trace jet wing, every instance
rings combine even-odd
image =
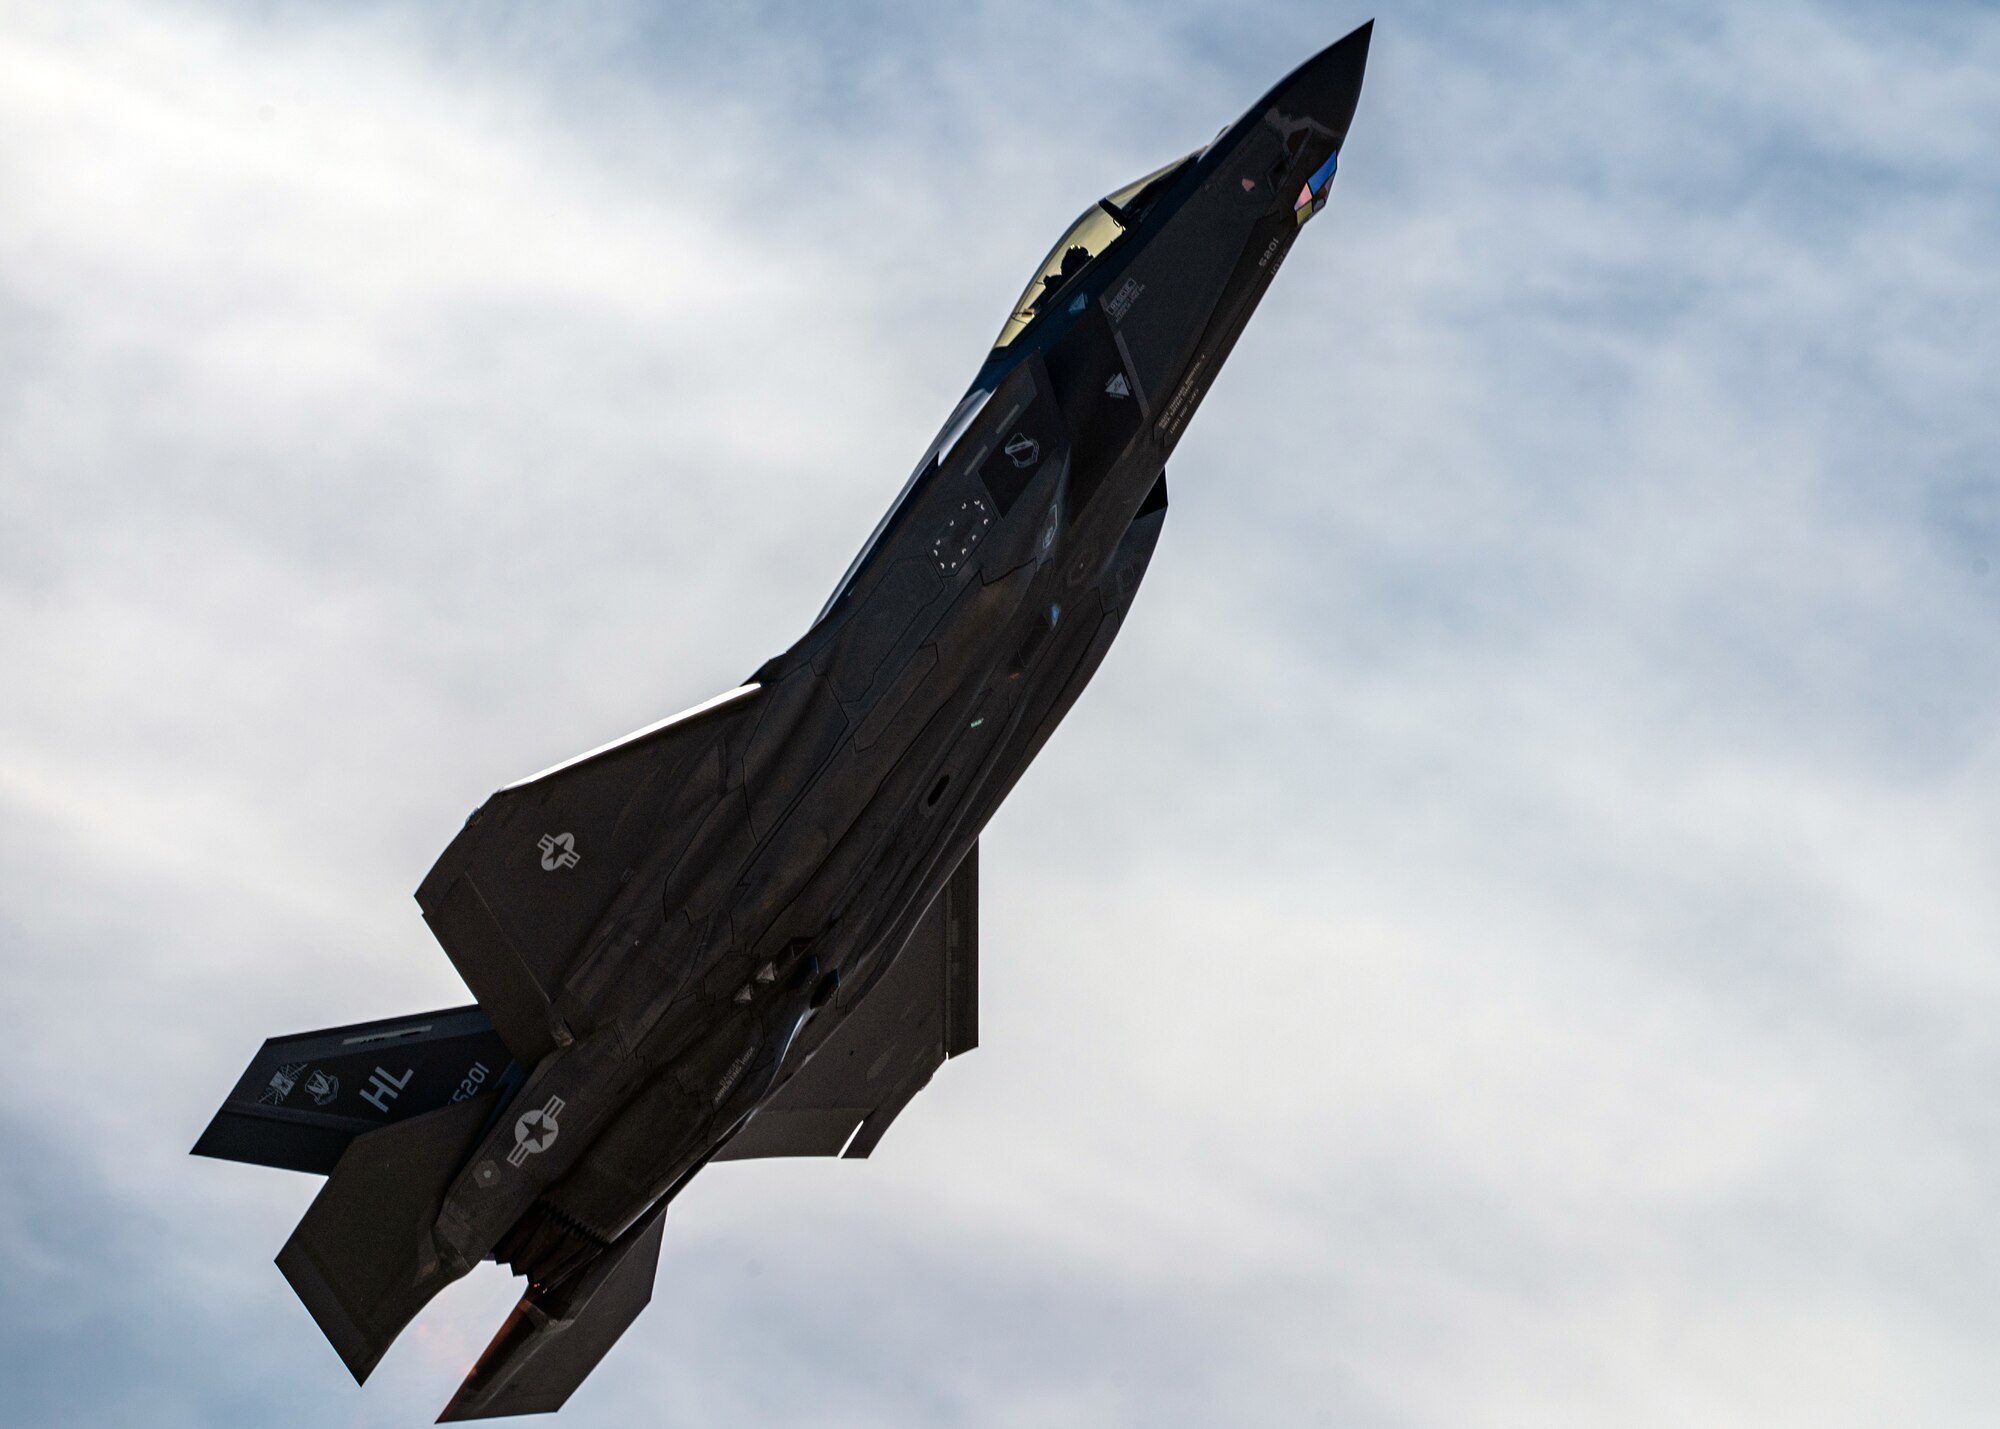
[[[896,1117],[945,1060],[977,1046],[977,845],[957,867],[893,962],[816,1051],[718,1152],[715,1160],[797,1156],[867,1157]]]
[[[689,837],[726,788],[724,743],[756,701],[759,685],[749,684],[497,792],[474,814],[427,875],[416,895],[428,923],[515,1058],[529,1068],[555,1044],[551,1005],[567,968],[639,862],[659,848],[664,830],[683,828]]]

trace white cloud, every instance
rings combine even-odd
[[[717,1167],[674,1210],[658,1299],[566,1418],[802,1423],[1755,1424],[1981,1423],[1991,1401],[1995,1037],[2000,696],[1994,202],[1983,165],[2000,28],[1984,18],[1787,7],[1385,14],[1343,175],[1175,461],[1169,530],[1120,649],[985,841],[985,1047],[946,1069],[869,1164]],[[438,1404],[512,1296],[498,1271],[459,1287],[357,1392],[265,1260],[308,1197],[303,1179],[186,1160],[185,1148],[260,1036],[462,996],[405,897],[465,810],[501,782],[728,686],[802,629],[957,393],[1029,263],[1088,196],[1193,144],[1339,23],[1300,8],[1244,28],[1126,8],[667,20],[611,5],[561,20],[92,5],[0,22],[0,865],[15,1156],[0,1177],[0,1233],[17,1276],[0,1357],[27,1422],[399,1422]]]

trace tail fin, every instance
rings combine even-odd
[[[665,1198],[569,1285],[550,1291],[531,1285],[441,1415],[439,1423],[558,1411],[651,1300],[667,1207]]]
[[[482,1094],[354,1138],[276,1260],[277,1264],[358,1382],[364,1381],[399,1333],[436,1292],[471,1268],[442,1251],[434,1236],[435,1224],[453,1177],[475,1146],[495,1103],[492,1096]]]
[[[483,1009],[471,1006],[267,1039],[192,1150],[195,1154],[321,1174],[329,1174],[355,1137],[497,1088],[510,1087],[523,1076]]]

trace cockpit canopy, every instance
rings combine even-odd
[[[1109,194],[1084,212],[1049,252],[1021,296],[993,346],[997,349],[1008,347],[1040,313],[1050,307],[1072,280],[1132,225],[1186,165],[1196,160],[1201,150],[1181,158]]]

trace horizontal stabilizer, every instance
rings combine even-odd
[[[476,1005],[268,1039],[193,1148],[193,1154],[326,1175],[357,1136],[511,1083],[521,1075],[487,1015]]]
[[[667,1203],[664,1199],[584,1272],[575,1284],[549,1292],[531,1285],[441,1415],[439,1423],[558,1411],[651,1300],[661,1246]]]
[[[445,1260],[433,1236],[435,1223],[452,1179],[477,1142],[495,1105],[493,1096],[481,1095],[358,1137],[348,1147],[278,1257],[276,1263],[359,1383],[365,1380],[398,1334],[437,1291],[470,1267]]]

